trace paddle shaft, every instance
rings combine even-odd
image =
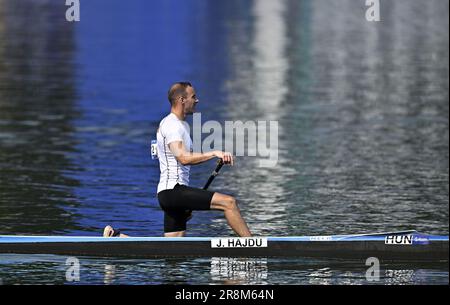
[[[211,174],[204,187],[203,188],[204,190],[208,189],[209,186],[217,175],[224,164],[223,160],[221,159],[220,158],[217,162],[217,165],[215,169]]]

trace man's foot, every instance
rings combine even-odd
[[[115,230],[109,225],[108,225],[104,228],[103,237],[115,237],[120,236],[120,230]]]

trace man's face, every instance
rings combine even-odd
[[[182,97],[184,104],[184,112],[186,115],[191,114],[193,114],[195,111],[195,107],[198,102],[199,102],[196,95],[195,89],[192,87],[187,87],[186,90],[186,98]]]

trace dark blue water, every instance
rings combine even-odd
[[[380,23],[366,22],[364,1],[274,1],[266,0],[244,1],[109,1],[91,0],[81,2],[81,22],[66,23],[64,2],[0,0],[0,234],[99,235],[106,224],[112,224],[129,234],[139,236],[161,236],[163,218],[156,199],[156,185],[159,178],[159,166],[149,155],[149,145],[159,121],[168,112],[167,89],[173,81],[190,80],[197,89],[203,121],[274,120],[279,124],[278,164],[275,168],[258,168],[260,157],[238,157],[236,167],[226,169],[214,182],[212,189],[236,196],[249,226],[256,235],[316,235],[416,229],[425,233],[448,235],[449,227],[449,69],[448,1],[382,1]],[[114,270],[113,282],[123,284],[187,283],[191,284],[220,283],[358,284],[365,283],[365,264],[272,260],[249,263],[264,266],[265,276],[251,277],[256,267],[245,269],[243,277],[218,273],[213,259],[136,261],[90,259],[83,260],[82,283],[103,284],[110,265]],[[3,283],[65,283],[65,257],[0,256],[0,277]],[[447,266],[382,266],[386,272],[382,279],[385,284],[449,284]],[[229,236],[233,234],[220,212],[197,212],[189,224],[188,236]],[[211,162],[192,169],[191,185],[202,187],[215,164]],[[171,272],[165,271],[164,264],[173,264]]]

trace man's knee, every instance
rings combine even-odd
[[[237,209],[237,203],[235,198],[231,196],[227,196],[224,201],[224,204],[225,210],[233,210]]]
[[[216,192],[212,200],[211,208],[213,209],[217,209],[225,211],[230,210],[234,210],[238,209],[238,206],[235,198],[231,196],[217,193]]]

